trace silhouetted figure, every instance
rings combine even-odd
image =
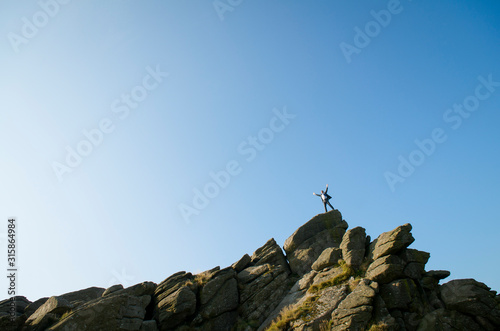
[[[322,189],[321,194],[312,193],[315,195],[321,197],[323,204],[324,204],[325,212],[327,212],[327,204],[334,210],[333,206],[331,205],[329,201],[331,198],[332,197],[327,194],[328,188],[328,184],[326,185],[326,189],[324,192]]]

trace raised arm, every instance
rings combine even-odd
[[[328,184],[326,184],[326,188],[324,193],[326,194],[328,191]]]

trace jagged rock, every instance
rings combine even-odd
[[[239,272],[236,278],[238,283],[239,293],[239,305],[238,309],[241,320],[252,327],[258,328],[262,323],[277,306],[292,286],[287,280],[290,273],[290,269],[282,250],[272,238],[266,244],[259,248],[252,254],[250,266]]]
[[[225,282],[235,277],[235,271],[230,268],[220,270],[220,271],[213,275],[211,279],[204,285],[200,292],[200,302],[203,306],[210,301],[221,288]]]
[[[322,321],[329,320],[333,311],[338,308],[341,302],[347,298],[348,294],[348,286],[344,285],[337,286],[329,287],[321,291],[319,298],[315,302],[315,307],[314,312],[316,317],[313,323],[308,323],[308,326],[312,327],[312,329],[319,329],[319,325]]]
[[[309,287],[313,282],[315,278],[318,273],[316,271],[312,270],[312,271],[305,275],[297,281],[297,290],[303,290],[309,288]]]
[[[425,276],[431,277],[437,280],[445,279],[446,278],[450,276],[450,271],[442,270],[432,270],[425,273]]]
[[[413,280],[409,279],[400,279],[391,282],[387,284],[382,285],[381,288],[380,294],[386,305],[389,310],[396,309],[408,310],[410,305],[415,298],[417,293],[417,288]]]
[[[62,297],[51,297],[42,305],[26,320],[25,325],[26,325],[25,329],[26,331],[37,330],[42,330],[49,326],[58,320],[58,316],[60,316],[65,313],[71,310],[73,306],[70,302]]]
[[[314,278],[312,285],[318,285],[343,274],[344,273],[344,269],[342,267],[338,266],[333,268],[325,269],[318,273],[317,274]]]
[[[266,264],[273,265],[282,265],[285,269],[289,269],[288,264],[282,250],[273,238],[269,239],[264,245],[256,250],[253,254],[251,258],[251,264],[257,266]]]
[[[101,297],[105,290],[104,288],[93,287],[88,288],[63,294],[58,296],[59,297],[65,299],[71,303],[75,308],[85,303],[95,299]]]
[[[224,313],[229,312],[234,310],[238,307],[239,299],[238,293],[237,282],[234,277],[230,277],[223,282],[217,285],[218,288],[215,291],[215,286],[213,286],[213,293],[210,298],[201,309],[201,313],[202,317],[206,319],[210,319],[218,316]],[[215,277],[214,281],[218,279]],[[205,287],[209,285],[208,282]]]
[[[26,316],[24,314],[18,315],[12,320],[11,316],[2,314],[1,316],[0,314],[0,330],[8,330],[10,331],[21,330],[26,320]]]
[[[143,321],[141,325],[140,331],[158,331],[158,329],[157,322],[154,320],[146,320],[148,321]]]
[[[326,248],[330,247],[334,247],[338,248],[347,227],[347,223],[342,218],[342,216],[338,210],[333,210],[326,213],[317,215],[294,232],[285,242],[284,247],[292,272],[301,276],[310,271],[313,263]]]
[[[489,320],[481,316],[475,316],[474,320],[485,330],[488,331],[498,331],[498,327],[494,326]]]
[[[102,295],[103,297],[117,291],[124,289],[123,285],[119,284],[115,284],[117,285],[114,285],[105,290]]]
[[[404,277],[404,261],[396,255],[388,255],[378,259],[371,263],[367,270],[366,274],[366,278],[376,281],[382,284],[391,282],[392,281]]]
[[[473,279],[460,279],[458,280],[453,280],[441,286],[441,297],[446,306],[450,310],[456,310],[462,313],[483,317],[490,321],[494,325],[500,328],[500,307],[495,299],[495,295],[490,292],[490,288],[484,284]]]
[[[430,253],[413,249],[404,249],[399,255],[406,264],[404,271],[405,276],[411,278],[415,280],[420,280],[425,272],[425,264],[427,263],[430,256]]]
[[[229,331],[234,330],[234,326],[237,321],[238,315],[237,311],[228,311],[214,318],[203,324],[202,330],[210,330],[225,331]]]
[[[331,317],[334,324],[334,330],[351,330],[358,331],[365,330],[372,317],[373,308],[372,303],[377,293],[378,288],[378,284],[367,279],[362,279],[356,288],[339,304],[337,309],[334,310]]]
[[[196,310],[197,301],[196,298],[196,294],[187,286],[182,286],[174,292],[170,294],[159,302],[157,306],[158,312],[158,319],[160,326],[160,330],[166,330],[177,326],[183,323],[187,317],[193,316]]]
[[[257,331],[266,330],[275,318],[287,307],[292,306],[298,303],[301,299],[305,297],[307,288],[308,289],[317,273],[316,271],[312,271],[305,275],[296,282],[274,310],[269,315],[265,321],[261,324]]]
[[[16,296],[0,301],[0,330],[20,330],[22,326],[25,322],[27,317],[23,312],[31,303],[26,297],[22,296]]]
[[[366,235],[365,229],[361,227],[355,227],[355,228],[347,230],[343,237],[340,247],[342,251],[343,260],[352,267],[357,270],[363,261],[365,255]]]
[[[247,284],[239,283],[240,295],[240,303],[239,310],[241,318],[251,324],[253,327],[258,328],[276,307],[292,286],[286,281],[290,272],[289,270],[281,265],[271,266],[269,271],[264,273]]]
[[[48,297],[43,297],[45,298],[41,298],[33,302],[26,306],[25,310],[24,308],[24,314],[27,316],[25,317],[30,317],[35,311],[49,299]]]
[[[380,295],[377,295],[374,299],[373,303],[372,322],[373,325],[384,325],[384,331],[395,331],[399,329],[399,326],[393,316],[391,316],[384,301]]]
[[[82,330],[106,330],[110,331],[127,330],[140,330],[142,324],[146,313],[146,308],[151,300],[151,295],[146,295],[138,297],[126,293],[122,294],[110,295],[101,298],[95,299],[79,306],[79,307],[72,311],[65,317],[47,330],[53,331]]]
[[[275,240],[271,239],[251,255],[246,254],[232,266],[222,269],[217,267],[195,275],[180,271],[158,284],[145,282],[125,288],[119,284],[106,289],[94,287],[32,302],[23,297],[15,297],[18,301],[11,321],[9,300],[0,301],[0,330],[29,331],[129,330],[144,331],[232,330],[257,331],[266,330],[279,315],[288,330],[314,330],[330,328],[334,330],[477,330],[500,330],[500,296],[485,285],[472,279],[452,281],[440,286],[439,281],[449,276],[450,272],[437,270],[425,272],[425,267],[430,255],[426,252],[407,248],[414,240],[411,234],[411,225],[407,224],[382,234],[372,243],[363,228],[357,227],[346,232],[347,225],[337,210],[314,217],[300,228],[286,241],[284,246],[290,265]],[[336,265],[341,257],[347,262]]]
[[[184,286],[192,286],[191,290],[194,290],[195,284],[192,283],[193,275],[190,273],[186,273],[185,271],[181,271],[172,275],[159,284],[158,285],[154,293],[154,299],[157,304],[165,298],[180,288]]]
[[[240,260],[234,263],[231,267],[237,272],[239,272],[247,267],[250,263],[252,259],[251,258],[248,254],[245,254]]]
[[[10,315],[12,307],[13,309],[14,307],[14,311],[19,314],[23,314],[25,310],[31,303],[26,297],[22,296],[15,296],[1,301],[0,302],[0,316],[5,315]]]
[[[338,248],[330,247],[325,249],[317,259],[312,265],[312,269],[316,271],[319,271],[327,267],[333,266],[334,265],[338,263],[338,260],[342,258],[342,250]]]
[[[239,300],[237,284],[235,277],[236,273],[234,269],[230,267],[221,270],[217,267],[196,275],[192,280],[190,275],[183,273],[179,273],[164,281],[161,285],[163,291],[169,291],[170,288],[178,288],[178,284],[183,284],[188,288],[192,283],[193,293],[198,292],[198,305],[196,300],[192,300],[194,310],[187,311],[189,316],[196,316],[186,325],[187,317],[182,321],[160,320],[160,330],[167,324],[171,328],[179,325],[185,323],[179,328],[183,330],[193,329],[206,330],[215,328],[222,330],[230,330],[237,318],[236,308],[238,307]],[[170,296],[176,295],[170,292]],[[196,315],[194,311],[199,311]],[[193,281],[197,287],[194,287]],[[169,307],[163,307],[165,310]]]
[[[126,294],[127,294],[135,296],[152,295],[155,291],[157,286],[158,285],[153,282],[142,282],[129,287],[124,289],[119,290],[109,294],[107,295]]]
[[[392,254],[397,254],[402,250],[410,245],[415,240],[410,232],[412,228],[411,224],[407,223],[407,224],[400,226],[393,230],[388,232],[383,233],[375,240],[370,244],[368,258],[375,260],[381,257]]]
[[[431,330],[442,331],[467,330],[473,331],[478,330],[483,330],[472,318],[466,315],[460,313],[456,311],[452,311],[444,309],[439,309],[425,315],[418,327],[417,331],[427,331]]]
[[[238,273],[237,278],[240,283],[244,284],[248,283],[252,281],[263,274],[271,270],[271,266],[268,264],[263,264],[265,265],[253,266],[249,267],[245,269]]]

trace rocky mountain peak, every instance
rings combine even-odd
[[[411,224],[405,224],[382,234],[372,241],[363,227],[349,228],[338,209],[315,216],[295,231],[285,242],[282,250],[273,238],[268,241],[251,255],[247,254],[227,268],[217,267],[195,275],[184,271],[173,274],[158,284],[151,282],[145,282],[126,288],[118,284],[107,289],[94,287],[31,302],[23,296],[0,302],[0,330],[36,330],[67,331],[94,330],[130,330],[153,331],[162,330],[364,330],[500,330],[500,296],[484,284],[472,279],[452,280],[440,286],[440,280],[447,278],[451,272],[440,270],[426,271],[425,266],[430,256],[428,252],[408,248],[414,241]]]

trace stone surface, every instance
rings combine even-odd
[[[249,265],[252,259],[251,258],[248,254],[245,254],[242,258],[233,264],[232,267],[236,272],[239,272],[245,268]]]
[[[33,330],[40,330],[45,328],[49,326],[54,322],[58,320],[58,316],[70,311],[74,306],[67,300],[62,297],[51,297],[43,304],[29,317],[25,323],[26,327],[26,331]]]
[[[12,320],[11,316],[2,314],[0,316],[0,330],[11,331],[23,330],[22,329],[24,324],[26,320],[26,316],[24,315],[19,315]]]
[[[429,259],[430,253],[417,250],[413,249],[404,249],[399,255],[401,259],[405,262],[406,265],[404,271],[405,276],[411,278],[415,280],[420,280],[425,272],[425,266]]]
[[[270,271],[263,274],[249,283],[243,284],[239,282],[240,296],[240,303],[238,310],[242,319],[251,325],[257,328],[265,321],[270,314],[278,305],[284,297],[292,285],[287,282],[289,271],[282,266],[278,265],[273,267]]]
[[[312,283],[312,285],[318,285],[334,278],[343,274],[344,272],[343,268],[339,266],[331,268],[329,268],[325,269],[320,272],[318,272],[314,279]]]
[[[432,270],[427,272],[423,275],[439,280],[444,279],[450,276],[450,271],[444,270]]]
[[[46,302],[49,298],[45,297],[43,298],[41,298],[31,303],[24,309],[24,314],[27,316],[25,317],[30,317],[38,308]]]
[[[399,325],[397,323],[395,319],[390,313],[386,306],[385,302],[380,295],[379,295],[374,298],[373,305],[372,320],[373,324],[377,325],[384,325],[385,327],[384,331],[390,331],[394,330],[394,331],[399,329]]]
[[[195,284],[192,284],[193,276],[191,273],[186,273],[185,271],[181,271],[172,275],[159,284],[155,290],[154,294],[154,298],[156,305],[160,302],[165,298],[180,288],[184,286],[189,286],[194,291],[196,287]]]
[[[372,317],[373,306],[372,305],[374,299],[377,293],[377,284],[372,284],[371,280],[363,279],[358,285],[338,306],[338,308],[333,311],[331,317],[334,322],[334,330],[365,330]]]
[[[112,331],[125,330],[147,331],[230,330],[258,331],[265,330],[278,318],[282,324],[281,329],[298,330],[409,330],[500,330],[500,296],[484,284],[471,279],[455,280],[439,286],[439,281],[449,276],[451,272],[439,270],[424,271],[430,253],[408,248],[414,239],[410,232],[412,226],[408,224],[382,234],[372,243],[363,228],[359,227],[346,231],[347,225],[338,211],[333,211],[316,216],[297,230],[284,244],[290,264],[274,239],[269,240],[251,255],[247,254],[228,268],[217,267],[194,275],[184,271],[173,274],[160,283],[144,282],[126,288],[116,285],[106,289],[94,287],[32,302],[23,297],[17,297],[11,321],[9,300],[0,301],[0,330],[27,331],[50,330],[59,331],[100,330]],[[342,256],[346,263],[336,264]]]
[[[319,271],[327,267],[333,266],[338,263],[338,262],[342,257],[342,250],[338,248],[330,247],[325,249],[317,259],[312,265],[312,269],[316,271]]]
[[[237,278],[240,283],[245,284],[250,282],[257,278],[263,274],[270,271],[272,267],[268,264],[264,264],[266,265],[252,266],[247,268],[238,273]]]
[[[104,291],[102,295],[103,297],[110,294],[120,290],[124,289],[123,285],[119,284],[117,284],[108,288]]]
[[[414,239],[411,233],[412,225],[408,223],[407,224],[400,226],[393,230],[388,232],[383,233],[375,240],[370,244],[369,251],[369,258],[375,260],[381,257],[392,254],[396,254],[413,243]]]
[[[446,306],[450,310],[455,310],[465,314],[469,314],[483,317],[492,322],[493,325],[500,327],[500,307],[495,299],[495,296],[486,285],[473,279],[462,279],[458,280],[453,280],[441,286],[441,297]]]
[[[404,262],[398,256],[394,255],[388,255],[378,259],[371,263],[367,270],[366,275],[367,278],[376,281],[380,283],[388,283],[392,281],[404,277]]]
[[[222,314],[210,320],[204,324],[201,330],[211,330],[230,331],[234,330],[234,327],[237,321],[238,315],[237,311],[230,311]]]
[[[0,316],[5,314],[6,315],[10,314],[12,308],[14,308],[15,312],[21,314],[25,311],[25,310],[31,303],[26,297],[22,296],[15,296],[1,301],[0,302]]]
[[[197,303],[196,294],[187,286],[183,286],[171,293],[157,304],[157,316],[161,331],[166,330],[182,324],[186,318],[194,315]]]
[[[207,303],[201,308],[201,314],[203,318],[207,319],[211,319],[218,316],[222,315],[224,313],[229,312],[234,310],[238,307],[239,299],[237,284],[236,278],[231,277],[224,282],[218,289],[217,291]]]
[[[143,321],[141,325],[140,331],[158,331],[157,322],[154,320],[146,320],[148,321]]]
[[[151,300],[151,296],[145,295],[140,297],[134,296],[125,293],[120,295],[110,295],[97,299],[93,300],[81,305],[70,313],[64,318],[54,325],[47,329],[52,331],[83,330],[81,331],[92,330],[107,330],[111,331],[120,330],[140,330],[144,318],[146,313],[146,308]]]
[[[200,303],[203,305],[209,302],[221,288],[225,282],[235,277],[235,272],[232,268],[228,268],[219,271],[213,275],[211,279],[206,283],[200,291]]]
[[[252,254],[251,259],[251,264],[257,266],[266,264],[275,265],[282,265],[285,269],[289,269],[288,263],[284,254],[280,247],[273,238],[269,239],[263,246],[259,248]]]
[[[155,291],[157,286],[158,285],[153,282],[141,282],[143,283],[136,284],[129,287],[112,293],[112,295],[119,294],[127,294],[135,296],[152,295]]]
[[[417,329],[419,331],[427,331],[431,330],[442,331],[449,331],[462,330],[466,331],[485,330],[476,323],[472,317],[462,314],[456,311],[452,311],[444,309],[439,309],[434,311],[427,314],[422,320],[419,325]]]
[[[82,290],[71,292],[57,296],[64,299],[65,299],[71,303],[72,305],[76,307],[84,303],[88,302],[97,298],[101,297],[105,290],[104,288],[95,287],[91,287]]]
[[[353,267],[354,269],[358,269],[363,261],[365,254],[366,236],[366,232],[364,228],[360,227],[355,227],[355,228],[347,230],[343,237],[341,242],[340,247],[342,251],[343,260],[349,265]]]
[[[409,310],[410,305],[415,298],[417,292],[417,288],[415,284],[412,279],[399,279],[383,285],[381,287],[380,293],[381,297],[384,301],[386,306],[388,310],[398,309]]]
[[[289,263],[291,271],[301,276],[309,272],[313,263],[326,248],[330,247],[334,247],[338,248],[347,227],[347,223],[342,218],[342,216],[338,210],[333,210],[326,213],[317,215],[308,222],[295,231],[285,242],[284,247]]]

